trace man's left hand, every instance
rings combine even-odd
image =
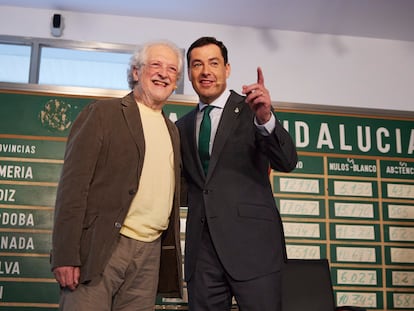
[[[259,124],[263,124],[269,121],[271,117],[271,100],[269,91],[266,88],[264,84],[264,79],[262,70],[259,66],[257,69],[257,83],[249,85],[244,85],[242,88],[242,93],[246,95],[246,102],[254,112],[256,116],[256,119]]]

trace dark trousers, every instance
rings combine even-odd
[[[231,309],[233,298],[234,298],[240,311],[280,311],[281,283],[280,272],[276,272],[253,279],[240,281],[235,280],[226,272],[217,255],[209,233],[207,224],[203,231],[202,242],[200,246],[196,268],[187,284],[189,304],[189,311],[227,311]]]

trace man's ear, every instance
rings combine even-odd
[[[230,63],[228,63],[225,65],[226,69],[226,78],[229,78],[231,72],[231,68]]]
[[[189,67],[187,70],[187,74],[190,81],[191,81],[191,71]]]
[[[132,73],[134,82],[138,83],[139,81],[140,76],[140,72],[138,68],[136,67],[135,66]]]

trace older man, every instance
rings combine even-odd
[[[132,310],[153,311],[157,292],[176,297],[181,295],[182,285],[179,231],[180,157],[179,144],[179,135],[175,125],[161,112],[165,102],[175,89],[182,70],[181,52],[170,42],[153,42],[145,45],[131,57],[128,79],[132,92],[123,98],[96,101],[85,108],[75,120],[68,139],[63,169],[57,192],[51,261],[54,274],[61,287],[60,306],[62,310]]]

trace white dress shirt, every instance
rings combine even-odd
[[[230,90],[227,89],[214,101],[209,105],[216,107],[210,111],[211,127],[211,132],[209,150],[210,154],[211,154],[214,138],[216,134],[219,122],[225,105],[230,95]],[[263,136],[267,136],[274,130],[275,126],[275,117],[272,112],[271,119],[267,123],[260,125],[255,118],[254,122],[259,131]],[[203,117],[203,111],[202,111],[207,104],[203,103],[199,100],[198,106],[198,110],[196,122],[196,127],[197,147],[198,145],[198,141],[200,125]]]

